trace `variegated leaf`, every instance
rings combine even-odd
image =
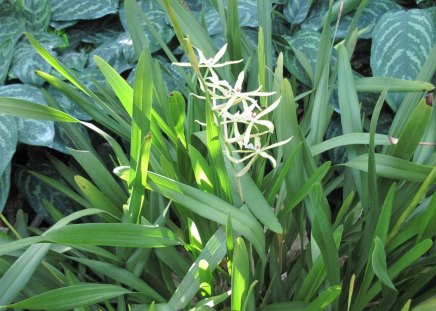
[[[106,80],[104,76],[99,69],[95,68],[86,68],[81,71],[78,71],[76,74],[80,81],[82,81],[86,86],[87,87],[93,91],[98,91],[98,90],[95,86],[93,81],[95,80],[96,81],[102,85],[106,85]]]
[[[312,72],[314,69],[320,42],[320,33],[316,31],[307,29],[308,30],[301,30],[296,33],[292,36],[282,36],[289,44],[293,49],[298,51],[305,55],[311,66]],[[292,51],[287,50],[284,55],[284,63],[287,69],[299,80],[305,84],[309,86],[311,85],[310,79],[305,71]]]
[[[402,7],[393,0],[369,0],[366,6],[363,10],[357,25],[358,30],[361,30],[365,28],[369,29],[358,37],[364,39],[371,38],[372,30],[376,23],[380,20],[381,16],[387,12],[391,12],[403,9]],[[350,25],[354,16],[355,11],[342,17],[341,18],[336,35],[336,38],[340,39],[344,38],[347,34]]]
[[[424,10],[431,18],[433,21],[435,29],[436,29],[436,6],[432,7],[431,7]]]
[[[197,12],[201,11],[204,5],[204,2],[201,0],[185,0],[183,1],[185,5],[186,6],[192,11],[197,11]]]
[[[7,39],[0,42],[0,85],[2,85],[5,83],[6,79],[9,69],[12,58],[15,45],[15,41],[11,39]]]
[[[46,31],[50,21],[51,13],[51,0],[22,0],[16,2],[16,4],[19,14],[24,18],[27,30],[30,31]]]
[[[104,59],[107,62],[119,73],[121,73],[133,67],[131,63],[128,63],[125,57],[125,53],[128,49],[132,49],[132,54],[134,54],[133,43],[130,37],[127,33],[123,33],[116,38],[101,45],[89,54],[88,61],[88,68],[97,68],[94,60],[94,56],[97,55]]]
[[[87,61],[87,55],[85,55],[84,51],[78,52],[71,51],[64,53],[60,58],[61,62],[66,66],[69,68],[79,70],[79,71],[84,69]]]
[[[78,105],[76,103],[55,87],[49,86],[48,89],[49,94],[53,97],[60,106],[62,111],[63,111],[76,118],[80,120],[87,121],[89,121],[93,119]]]
[[[28,42],[22,40],[18,42],[14,51],[11,66],[11,71],[13,75],[21,81],[26,84],[31,84],[40,86],[44,83],[43,79],[36,75],[35,70],[39,70],[47,72],[50,71],[51,67],[38,53]]]
[[[2,42],[9,39],[13,39],[15,42],[21,36],[25,29],[24,23],[19,19],[15,17],[11,16],[1,16],[0,19],[0,42]]]
[[[68,47],[68,42],[66,42],[64,38],[53,33],[45,32],[32,32],[32,35],[45,47],[51,49],[60,48],[64,48]]]
[[[70,27],[74,25],[79,22],[77,20],[69,21],[57,21],[51,20],[50,23],[50,27],[51,27],[57,30],[62,30]]]
[[[415,10],[391,12],[384,14],[381,19],[374,28],[371,52],[371,68],[374,76],[391,77],[399,78],[409,80],[415,79],[422,66],[429,54],[435,41],[435,31],[433,23],[429,15],[422,10],[416,9]],[[405,94],[400,93],[388,94],[387,101],[392,109],[397,110]]]
[[[238,14],[240,22],[241,27],[252,27],[254,28],[258,26],[258,15],[257,0],[239,0],[238,3]]]
[[[0,175],[3,173],[9,164],[15,152],[18,139],[18,134],[17,125],[14,117],[6,116],[0,116]]]
[[[322,21],[326,12],[328,11],[329,1],[316,1],[311,10],[310,13],[301,25],[301,28],[305,29],[318,30],[322,27]]]
[[[309,11],[310,7],[312,3],[312,0],[290,0],[285,4],[284,11],[284,18],[292,24],[299,24],[304,21]]]
[[[70,152],[66,149],[68,148],[77,149],[77,147],[72,140],[68,135],[66,131],[65,132],[64,124],[60,122],[55,122],[54,126],[55,128],[55,136],[53,142],[52,148],[60,152],[67,154]],[[84,136],[84,137],[89,138],[88,133],[85,127],[79,124],[78,123],[78,127]]]
[[[37,165],[33,165],[24,169],[22,168],[18,169],[15,175],[15,181],[20,191],[24,196],[33,210],[46,221],[50,222],[54,221],[51,218],[44,205],[44,201],[51,203],[60,211],[65,215],[70,214],[74,211],[74,203],[67,197],[63,194],[57,191],[55,191],[49,186],[36,177],[30,174],[29,171],[33,171],[58,180],[61,181],[62,179],[58,172],[51,166],[47,164],[39,164]]]
[[[13,55],[14,48],[17,41],[23,33],[24,29],[24,23],[17,18],[10,16],[0,17],[0,76],[0,85],[4,84],[9,70]]]
[[[220,20],[219,14],[218,12],[212,4],[208,2],[205,3],[204,12],[204,17],[207,30],[210,36],[214,36],[214,35],[222,33],[222,26]]]
[[[6,168],[0,176],[0,213],[2,212],[6,203],[9,194],[10,186],[10,184],[11,164],[9,163]]]
[[[54,136],[54,126],[52,121],[40,121],[20,118],[16,118],[18,133],[18,141],[25,144],[51,147]],[[20,84],[14,84],[12,85],[0,86],[0,97],[10,97],[25,100],[46,106],[47,106],[39,88],[33,86]]]
[[[416,0],[416,2],[419,8],[427,8],[436,7],[436,0]]]
[[[173,28],[168,24],[164,22],[166,18],[166,13],[158,3],[158,1],[152,0],[141,0],[139,4],[142,10],[142,11],[150,22],[152,24],[163,41],[167,43],[173,38],[174,34]],[[149,30],[145,23],[143,23],[143,27],[145,31],[148,41],[149,45],[149,49],[151,53],[155,52],[161,49],[160,45],[155,39]],[[122,8],[120,11],[120,19],[123,26],[126,32],[128,32],[124,9]]]
[[[59,21],[87,20],[97,19],[106,15],[111,14],[116,14],[118,7],[118,0],[75,0],[73,1],[69,0],[52,0],[52,20]]]

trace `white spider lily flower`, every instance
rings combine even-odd
[[[275,168],[276,164],[276,160],[270,155],[265,151],[282,145],[283,145],[289,142],[293,138],[291,137],[282,141],[275,143],[271,145],[262,147],[260,141],[260,137],[255,137],[254,141],[254,145],[250,143],[250,144],[246,145],[246,150],[237,150],[233,153],[248,153],[248,155],[239,159],[237,159],[231,156],[228,150],[224,153],[230,161],[237,164],[245,161],[249,159],[250,160],[243,169],[236,174],[237,177],[240,177],[246,174],[255,161],[259,156],[268,159],[271,163],[272,167]]]
[[[214,57],[210,58],[206,58],[203,52],[198,48],[194,46],[193,47],[197,50],[199,58],[199,67],[206,68],[210,70],[213,75],[216,75],[214,71],[213,72],[213,68],[217,68],[227,66],[227,65],[239,63],[243,61],[242,59],[237,61],[230,61],[222,63],[218,63],[218,61],[222,58],[225,53],[227,48],[227,44],[225,44],[217,53]],[[174,62],[173,65],[184,67],[191,67],[192,65],[191,63],[187,62]]]
[[[267,120],[261,120],[262,116],[263,117],[277,108],[280,103],[281,99],[281,97],[280,97],[273,103],[264,110],[257,114],[255,113],[251,115],[249,119],[249,123],[246,129],[245,134],[244,141],[244,145],[248,144],[251,137],[251,132],[253,127],[257,125],[262,125],[266,127],[267,127],[269,132],[272,133],[274,132],[274,126],[272,122]]]
[[[244,70],[238,76],[237,80],[234,86],[232,88],[227,81],[222,81],[217,77],[213,76],[207,79],[212,83],[207,82],[206,85],[215,89],[219,90],[223,97],[228,98],[228,101],[224,104],[215,107],[215,110],[227,111],[231,107],[243,101],[248,101],[255,105],[259,110],[261,109],[257,102],[253,97],[264,97],[273,95],[276,92],[264,92],[260,91],[261,87],[253,91],[246,92],[242,92],[242,86],[244,79]],[[211,96],[220,96],[215,93]]]

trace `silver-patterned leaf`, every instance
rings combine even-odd
[[[14,117],[6,116],[0,116],[0,175],[3,173],[9,164],[15,152],[18,139],[18,131],[16,122]]]
[[[29,171],[33,171],[58,180],[61,181],[61,177],[57,171],[55,171],[53,167],[47,164],[41,164],[37,165],[33,165],[25,169],[20,168],[15,175],[15,181],[20,191],[24,196],[33,210],[41,217],[48,222],[52,222],[52,220],[44,205],[44,200],[52,204],[65,215],[72,213],[74,210],[74,203],[67,197],[63,194],[55,190],[43,182],[38,178],[30,174]]]
[[[69,68],[79,70],[79,71],[84,69],[88,58],[84,51],[78,52],[73,51],[69,51],[61,55],[59,59],[62,63]]]
[[[118,7],[118,0],[75,0],[73,1],[69,0],[52,0],[52,20],[59,21],[87,20],[97,19],[106,15],[111,14],[116,14]]]
[[[312,1],[310,0],[290,0],[285,4],[284,11],[284,16],[287,21],[288,21],[292,24],[299,24],[304,21],[309,11]]]
[[[391,12],[384,14],[381,19],[374,28],[370,62],[372,71],[374,76],[391,77],[409,80],[415,79],[422,66],[429,54],[435,41],[435,31],[433,22],[428,14],[423,10],[416,9],[414,10]],[[391,108],[396,111],[405,95],[401,93],[388,94],[387,101]]]
[[[54,136],[54,126],[52,121],[40,121],[20,118],[16,118],[18,133],[18,142],[19,142],[31,145],[44,146],[51,147]],[[45,101],[39,88],[30,85],[18,84],[11,84],[13,85],[0,86],[0,97],[10,97],[29,101],[40,105],[47,106]]]
[[[15,42],[21,36],[25,29],[24,23],[19,19],[15,17],[7,16],[1,16],[0,19],[0,42],[2,42],[9,39],[13,39]]]
[[[50,49],[61,48],[65,48],[69,45],[68,44],[67,40],[61,36],[56,35],[55,33],[43,32],[32,32],[32,35],[45,47]]]
[[[403,8],[393,0],[369,0],[366,6],[363,10],[357,26],[358,30],[363,30],[361,29],[367,28],[368,30],[360,35],[359,38],[366,39],[371,38],[372,30],[375,25],[380,19],[382,15],[388,12],[397,11]],[[336,35],[336,38],[340,39],[344,38],[347,34],[350,25],[354,16],[355,11],[354,11],[341,18]]]
[[[21,20],[15,17],[11,16],[2,16],[0,19],[0,77],[0,85],[4,84],[6,80],[12,59],[15,45],[25,29],[24,24]]]
[[[0,213],[2,212],[6,203],[9,194],[10,186],[10,181],[11,167],[10,163],[9,163],[6,168],[0,176]]]
[[[77,149],[77,146],[71,138],[70,138],[65,130],[64,123],[59,122],[55,122],[55,135],[53,143],[52,148],[60,152],[67,154],[70,152],[66,149],[68,148]],[[81,133],[90,141],[86,128],[80,124],[76,124],[73,126],[77,125]]]
[[[8,39],[1,42],[0,43],[0,85],[2,85],[5,83],[6,79],[12,59],[15,43],[13,39]]]
[[[239,0],[238,3],[238,14],[241,27],[254,27],[252,28],[258,27],[258,9],[257,5],[258,1],[256,0]]]
[[[60,106],[62,111],[63,111],[76,118],[80,120],[87,121],[93,120],[92,119],[83,109],[67,96],[59,90],[56,88],[50,85],[48,89],[49,94],[53,97]]]
[[[51,20],[50,23],[50,27],[51,27],[57,30],[62,30],[70,27],[74,25],[79,22],[77,20],[69,21],[57,21]]]
[[[325,14],[328,10],[329,5],[329,1],[324,1],[320,0],[322,1],[316,1],[311,10],[310,13],[301,25],[301,28],[306,29],[317,30],[321,29],[322,26],[322,22]]]
[[[174,34],[173,28],[171,26],[164,22],[167,15],[165,11],[161,7],[158,3],[158,1],[152,0],[142,0],[138,3],[142,10],[142,11],[153,26],[163,41],[167,43],[173,38]],[[161,49],[160,45],[149,31],[144,21],[142,25],[145,31],[148,41],[149,45],[149,49],[151,53],[155,52]],[[128,32],[124,8],[122,8],[119,13],[121,22],[126,32]]]
[[[86,68],[81,71],[76,72],[76,74],[80,81],[82,81],[90,90],[94,91],[98,91],[98,90],[95,86],[93,80],[97,81],[99,84],[103,85],[107,85],[106,79],[99,69],[95,68]]]
[[[51,67],[38,53],[28,42],[22,40],[18,42],[14,51],[11,66],[11,71],[15,77],[25,84],[31,84],[40,86],[44,83],[43,79],[36,75],[35,70],[40,70],[46,72],[50,71]]]
[[[27,31],[46,31],[50,21],[51,13],[51,0],[22,0],[16,2],[16,4],[19,14],[24,18]]]
[[[292,36],[282,36],[294,50],[297,50],[303,54],[307,59],[311,66],[312,72],[313,72],[315,68],[315,64],[319,48],[321,36],[319,32],[312,30],[306,29],[302,29],[296,33]],[[309,77],[295,55],[292,51],[286,50],[284,56],[284,62],[285,66],[298,80],[307,85],[310,86],[311,84]]]
[[[127,62],[125,55],[129,55],[128,50],[131,49],[133,54],[133,43],[130,37],[127,33],[122,33],[114,39],[101,45],[89,54],[88,61],[88,68],[97,68],[94,58],[95,54],[99,56],[112,66],[119,74],[133,67],[132,62]]]
[[[210,36],[211,36],[222,33],[222,26],[220,20],[219,14],[218,12],[212,4],[208,2],[205,2],[204,11],[204,17],[207,30]]]

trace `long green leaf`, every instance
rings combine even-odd
[[[234,230],[244,235],[253,245],[258,254],[263,256],[265,245],[265,238],[263,230],[257,221],[249,212],[241,210],[228,203],[214,195],[210,194],[189,186],[164,177],[149,171],[149,177],[152,182],[151,188],[177,203],[182,205],[193,212],[205,218],[223,225],[227,224],[228,215],[230,215]]]
[[[143,225],[116,223],[87,223],[83,224],[75,224],[52,230],[43,236],[48,241],[60,244],[76,245],[99,245],[112,246],[129,247],[148,248],[163,247],[172,245],[176,245],[180,243],[174,233],[168,229],[163,227],[147,226]]]
[[[91,305],[123,295],[131,292],[119,286],[104,284],[95,284],[90,283],[86,284],[76,285],[56,289],[27,299],[8,306],[8,307],[16,309],[29,309],[52,310],[70,310],[74,308],[82,307]]]
[[[418,164],[394,157],[388,155],[380,154],[375,154],[376,168],[377,175],[388,178],[403,180],[414,181],[420,182],[424,181],[432,169],[432,167]],[[366,172],[368,169],[367,162],[368,164],[368,154],[363,154],[344,164],[343,165],[361,170]]]
[[[26,118],[38,120],[44,120],[66,122],[78,122],[80,121],[71,116],[59,110],[49,107],[36,104],[32,102],[14,98],[10,98],[0,97],[0,113],[13,116]]]
[[[242,306],[246,295],[248,290],[250,279],[250,267],[249,260],[246,247],[244,242],[242,238],[238,237],[235,242],[233,255],[232,266],[232,270],[231,287],[232,291],[231,300],[231,310],[242,310]]]

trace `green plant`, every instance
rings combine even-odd
[[[0,98],[0,111],[9,115],[62,122],[74,145],[69,151],[73,159],[67,163],[49,155],[49,161],[62,177],[62,181],[33,172],[29,172],[76,202],[78,211],[64,216],[57,207],[47,201],[46,208],[57,222],[48,229],[27,227],[21,217],[2,237],[1,257],[0,304],[14,308],[108,310],[177,310],[182,309],[205,310],[230,308],[234,310],[359,310],[380,308],[386,310],[418,310],[434,303],[435,288],[431,282],[436,273],[434,246],[436,159],[433,142],[436,121],[431,100],[422,99],[423,92],[435,89],[429,81],[436,71],[436,47],[434,43],[414,82],[390,77],[355,77],[349,60],[355,48],[357,13],[344,39],[332,44],[331,17],[335,8],[332,4],[324,20],[314,69],[309,71],[305,57],[297,53],[300,64],[312,77],[310,85],[286,75],[283,54],[279,54],[273,71],[273,45],[269,1],[260,1],[258,44],[254,50],[242,32],[225,32],[228,53],[219,50],[203,26],[179,2],[161,1],[192,71],[177,68],[179,90],[169,93],[163,77],[166,66],[152,57],[142,25],[147,22],[134,0],[128,0],[125,7],[128,26],[138,60],[132,87],[103,58],[95,57],[95,61],[111,88],[97,84],[97,91],[91,89],[70,69],[57,60],[32,35],[26,35],[34,47],[71,85],[41,70],[38,75],[69,96],[93,116],[94,123],[81,121],[61,111],[49,94],[43,94],[52,107],[39,106],[23,100]],[[243,83],[237,77],[242,67],[248,79],[244,89],[276,94],[259,98],[259,111],[272,111],[259,120],[268,131],[253,131],[263,144],[277,144],[270,155],[246,163],[234,163],[224,154],[240,143],[246,149],[251,137],[250,122],[228,128],[223,118],[233,119],[251,106],[236,107],[227,96],[228,86]],[[391,92],[409,92],[397,110],[388,135],[375,133],[385,100]],[[218,53],[223,62],[239,59],[241,51],[245,62],[216,69],[217,80],[207,80],[211,71],[200,66],[193,45],[205,54],[203,60],[212,59]],[[109,143],[111,160],[108,165],[79,129],[80,123]],[[222,28],[239,25],[237,1],[228,1],[227,11],[221,0],[216,5]],[[334,114],[329,95],[337,90],[340,126],[344,134],[326,141],[324,136]],[[381,93],[370,114],[363,114],[358,96],[360,92]],[[337,165],[322,161],[321,154],[345,146],[346,161]],[[163,41],[159,41],[170,62],[178,61]],[[331,63],[332,50],[337,50],[337,62]],[[237,130],[250,135],[235,135]]]

